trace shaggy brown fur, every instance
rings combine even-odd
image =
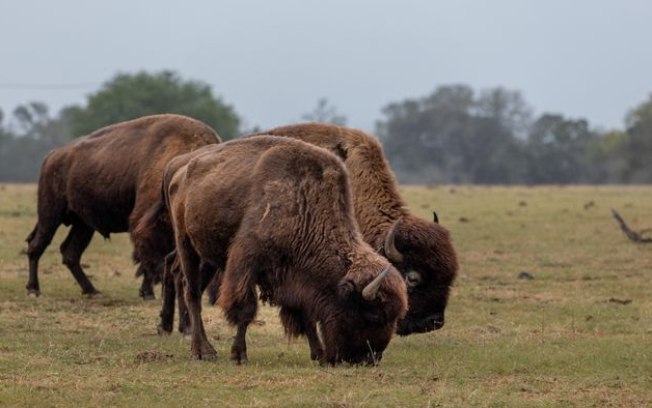
[[[79,260],[96,230],[107,239],[110,234],[129,231],[158,198],[164,166],[173,157],[209,144],[219,143],[220,139],[214,130],[199,121],[179,115],[166,114],[149,116],[105,127],[50,152],[43,161],[38,187],[38,221],[28,237],[29,279],[26,288],[30,294],[40,295],[38,276],[38,261],[61,224],[73,226],[60,248],[64,261],[86,295],[98,293],[82,269]],[[169,224],[162,220],[155,225],[156,236],[153,241],[135,239],[134,260],[140,262],[138,273],[144,275],[140,292],[142,297],[153,297],[153,283],[159,278],[164,256],[174,247]]]
[[[327,149],[342,159],[349,173],[355,215],[365,241],[388,257],[406,279],[409,292],[409,311],[406,317],[398,323],[398,333],[404,335],[430,331],[444,326],[444,313],[448,300],[451,285],[455,279],[458,267],[456,256],[448,231],[438,224],[435,215],[435,222],[429,222],[416,217],[410,213],[398,191],[396,180],[383,153],[380,143],[373,137],[359,130],[333,125],[311,123],[280,127],[261,133],[294,138]],[[394,233],[389,240],[399,252],[393,260],[385,247],[386,237],[394,224]]]
[[[207,340],[201,318],[202,264],[223,270],[219,301],[228,320],[238,328],[231,352],[231,359],[238,364],[247,360],[245,333],[257,310],[256,285],[262,299],[280,307],[281,320],[289,336],[306,335],[311,346],[311,356],[323,363],[334,364],[344,361],[374,363],[379,360],[407,307],[406,286],[400,275],[388,262],[363,241],[354,219],[346,171],[339,159],[327,151],[288,138],[261,137],[233,141],[216,146],[210,146],[171,161],[164,179],[165,202],[174,225],[177,256],[186,280],[185,295],[192,325],[191,351],[194,358],[205,359],[215,358],[215,351]],[[373,299],[364,300],[361,291],[386,268],[390,269]],[[153,216],[151,212],[137,228],[146,231]],[[322,340],[317,336],[316,323],[321,324]]]

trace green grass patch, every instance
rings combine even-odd
[[[439,332],[393,339],[380,366],[373,368],[349,367],[323,368],[311,362],[305,341],[285,339],[275,308],[261,307],[258,325],[253,325],[248,333],[249,365],[237,368],[227,362],[233,329],[226,324],[219,309],[205,306],[203,313],[209,338],[220,354],[217,363],[190,361],[189,343],[177,333],[162,338],[155,333],[161,301],[141,302],[128,237],[122,233],[106,241],[97,235],[82,260],[102,296],[85,300],[71,275],[61,263],[58,247],[67,233],[63,226],[41,260],[41,298],[27,297],[24,288],[27,280],[26,237],[35,223],[35,185],[4,185],[0,187],[0,406],[282,406],[368,407],[379,406],[469,406],[492,407],[613,406],[652,406],[652,245],[634,244],[622,234],[608,209],[616,208],[633,229],[652,228],[652,187],[405,187],[401,189],[413,212],[429,220],[436,209],[441,223],[450,229],[462,266],[450,300],[446,326]],[[529,272],[534,280],[517,279],[520,272]]]

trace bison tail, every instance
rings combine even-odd
[[[163,196],[160,194],[157,200],[145,213],[140,219],[133,230],[133,236],[140,238],[151,235],[155,229],[160,216],[165,212],[166,208],[165,202]]]

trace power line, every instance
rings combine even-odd
[[[77,83],[70,83],[48,84],[39,84],[17,83],[10,83],[0,82],[0,89],[27,90],[67,90],[82,89],[94,87],[101,85],[102,84],[97,82]]]

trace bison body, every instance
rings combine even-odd
[[[171,161],[164,179],[165,207],[170,214],[175,233],[177,258],[186,280],[185,297],[192,325],[191,350],[194,358],[212,358],[216,354],[206,337],[201,317],[200,299],[206,271],[222,270],[219,302],[229,322],[238,327],[230,358],[238,364],[247,360],[245,333],[257,310],[256,286],[262,299],[280,307],[281,320],[289,336],[306,335],[311,347],[311,357],[327,364],[377,362],[395,330],[397,322],[407,309],[406,286],[400,275],[386,260],[363,241],[354,218],[346,170],[339,159],[325,150],[292,139],[273,137],[260,137],[238,140],[205,148]],[[139,229],[147,231],[150,220],[156,218],[155,210],[144,218]],[[321,339],[317,333],[318,324],[321,328]]]
[[[41,256],[61,224],[72,226],[60,249],[65,263],[85,294],[91,295],[98,292],[82,270],[80,260],[95,231],[107,238],[110,234],[131,231],[134,225],[158,198],[163,170],[171,158],[209,144],[219,143],[220,139],[214,130],[199,121],[179,115],[166,114],[149,116],[105,127],[50,152],[43,161],[38,184],[37,223],[28,237],[29,279],[26,287],[29,293],[39,296],[38,265]],[[161,233],[154,244],[146,240],[135,240],[134,260],[140,263],[137,275],[144,275],[140,292],[143,297],[153,297],[153,284],[159,277],[164,257],[174,246],[169,225],[162,221],[156,223],[155,229]]]
[[[444,314],[452,284],[456,276],[458,265],[455,251],[450,239],[449,232],[439,224],[435,214],[433,222],[421,219],[410,213],[398,190],[396,180],[383,153],[380,143],[373,137],[359,130],[333,125],[311,123],[280,127],[261,133],[297,139],[326,149],[341,158],[348,170],[355,216],[365,241],[387,257],[402,274],[408,286],[409,298],[409,312],[398,324],[398,334],[404,335],[432,331],[444,326]]]

